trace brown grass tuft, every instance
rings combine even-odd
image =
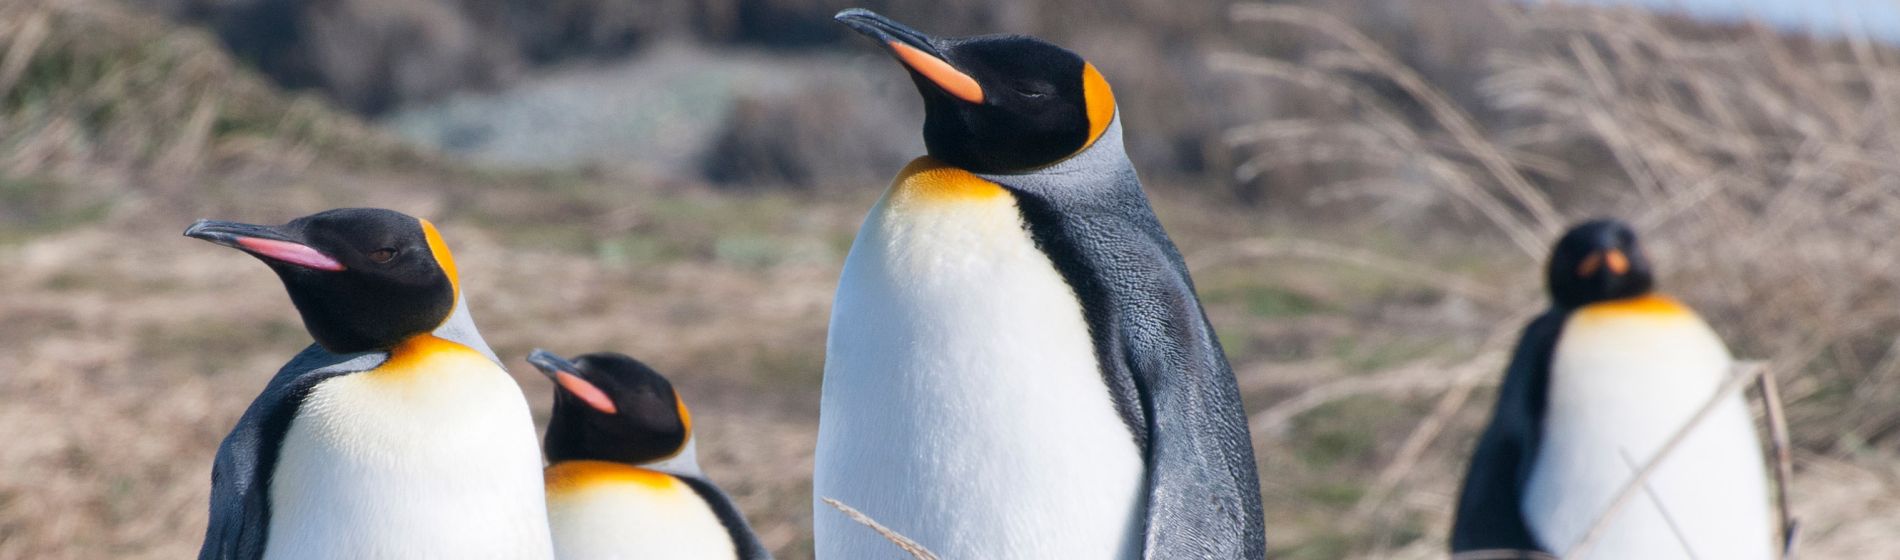
[[[1836,44],[1786,37],[1755,26],[1711,30],[1637,10],[1497,3],[1491,8],[1502,25],[1478,87],[1484,107],[1463,107],[1351,25],[1319,11],[1281,5],[1239,4],[1230,13],[1236,22],[1309,36],[1328,44],[1293,59],[1224,52],[1211,59],[1216,68],[1327,92],[1335,107],[1316,116],[1279,119],[1231,128],[1226,141],[1249,155],[1236,172],[1246,182],[1272,169],[1352,163],[1336,187],[1417,202],[1427,186],[1442,194],[1421,197],[1432,213],[1474,211],[1488,227],[1471,234],[1474,241],[1517,246],[1516,266],[1533,271],[1563,224],[1598,216],[1618,216],[1636,225],[1664,277],[1661,288],[1694,304],[1741,356],[1761,358],[1787,382],[1786,407],[1797,468],[1821,457],[1892,458],[1880,449],[1900,438],[1900,411],[1886,405],[1900,398],[1900,285],[1891,244],[1900,232],[1900,115],[1891,99],[1900,83],[1900,51],[1854,36]],[[1440,375],[1440,405],[1391,458],[1388,470],[1357,508],[1375,534],[1413,510],[1440,519],[1452,496],[1415,505],[1389,503],[1388,496],[1416,463],[1446,413],[1481,419],[1485,407],[1466,404],[1467,375]],[[1421,275],[1426,286],[1486,285],[1501,309],[1541,306],[1542,294],[1442,271]],[[1369,558],[1399,551],[1386,536],[1356,550]],[[1430,549],[1440,536],[1427,533],[1403,550]],[[1433,452],[1458,459],[1466,448],[1440,444]],[[1830,518],[1828,526],[1855,524],[1851,519]]]

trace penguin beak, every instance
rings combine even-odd
[[[342,271],[347,268],[335,259],[285,234],[275,227],[222,221],[199,220],[186,229],[183,235],[241,250],[261,258],[309,269],[334,272]]]
[[[935,39],[895,21],[865,9],[853,8],[839,12],[834,19],[878,41],[910,70],[953,97],[972,104],[983,104],[985,97],[982,88],[974,78],[950,64],[945,58]]]
[[[603,391],[583,377],[580,369],[572,362],[554,353],[537,348],[528,356],[527,361],[556,384],[563,391],[578,398],[590,407],[608,415],[617,414],[617,407],[612,399]]]
[[[1613,276],[1620,276],[1626,274],[1630,268],[1630,260],[1624,252],[1616,248],[1611,248],[1592,253],[1580,263],[1577,272],[1580,277],[1588,277],[1594,275],[1599,269],[1607,267]]]

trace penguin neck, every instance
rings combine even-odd
[[[1694,311],[1671,297],[1652,292],[1640,296],[1595,302],[1576,308],[1571,314],[1570,323],[1591,324],[1603,321],[1634,319],[1649,322],[1678,323],[1684,320],[1701,321]]]
[[[602,453],[587,453],[584,449],[573,452],[550,452],[550,463],[555,465],[575,463],[604,463],[677,475],[699,477],[704,476],[697,463],[696,444],[695,438],[689,437],[684,445],[674,454],[660,458],[642,461],[630,461],[623,458],[614,458],[604,457]],[[551,451],[562,445],[569,445],[564,443],[550,446]],[[564,437],[551,432],[549,437],[556,438]]]
[[[1120,117],[1118,112],[1103,132],[1093,141],[1071,156],[1044,166],[1021,171],[996,173],[975,172],[980,177],[1007,184],[1015,184],[1027,177],[1069,178],[1125,169],[1132,169],[1132,164],[1126,154]]]
[[[1570,314],[1624,314],[1647,315],[1675,315],[1690,312],[1688,308],[1673,298],[1655,291],[1647,292],[1627,297],[1593,301],[1569,307],[1560,307]]]
[[[662,438],[646,428],[629,428],[624,418],[602,414],[577,399],[558,390],[545,436],[544,450],[550,463],[581,461],[606,462],[682,475],[700,476],[700,471],[696,461],[696,439],[688,423],[682,439]]]
[[[430,333],[435,336],[471,348],[499,365],[501,361],[478,331],[469,311],[466,299],[458,288],[453,310],[443,322]]]
[[[1007,197],[1007,193],[1000,185],[982,178],[966,170],[946,163],[932,156],[923,156],[914,160],[902,170],[894,181],[888,196],[891,203],[900,207],[916,205],[934,205],[977,202],[981,203],[994,202]]]
[[[544,481],[549,493],[559,495],[585,489],[603,483],[631,483],[652,488],[669,488],[673,483],[667,473],[643,467],[618,462],[587,459],[574,459],[553,463],[544,470]]]
[[[641,468],[663,472],[671,474],[700,477],[702,473],[697,463],[696,444],[696,438],[689,437],[687,441],[677,453],[670,457],[661,460],[640,465]]]

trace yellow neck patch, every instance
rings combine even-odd
[[[1002,187],[965,170],[950,166],[930,156],[923,156],[914,160],[901,171],[892,185],[891,197],[894,204],[922,203],[937,203],[963,201],[988,200],[1008,195]]]
[[[425,333],[411,337],[389,351],[389,358],[376,368],[363,374],[379,380],[398,381],[410,381],[424,379],[432,372],[453,372],[478,369],[483,367],[494,368],[493,363],[480,353],[464,345]]]
[[[1082,149],[1085,149],[1099,139],[1112,123],[1117,107],[1112,91],[1104,76],[1090,63],[1085,63],[1083,75],[1083,85],[1087,114],[1090,126],[1089,136]]]
[[[426,238],[433,257],[448,278],[454,291],[454,296],[459,302],[459,273],[453,257],[435,226],[430,221],[418,218]]]
[[[1578,316],[1598,317],[1618,315],[1665,316],[1694,316],[1693,311],[1670,297],[1653,293],[1639,297],[1599,302],[1584,306],[1577,311]]]
[[[651,490],[667,490],[680,483],[671,476],[660,472],[615,462],[587,460],[574,460],[557,463],[546,468],[544,474],[546,489],[550,494],[571,492],[606,484],[621,484],[634,485]]]

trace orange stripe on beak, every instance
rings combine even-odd
[[[887,42],[898,58],[907,66],[921,74],[951,95],[966,102],[977,104],[982,104],[985,98],[980,85],[970,76],[954,68],[947,62],[908,44],[896,41]]]
[[[1610,249],[1606,254],[1604,259],[1608,267],[1613,274],[1622,275],[1628,272],[1630,265],[1628,258],[1624,253],[1617,249]]]
[[[235,243],[243,248],[263,256],[286,263],[310,269],[328,271],[344,271],[346,267],[334,259],[311,247],[297,243],[254,237],[237,237]]]
[[[556,374],[556,381],[569,393],[579,398],[591,407],[605,414],[617,414],[617,407],[610,397],[596,386],[574,374],[563,371]]]
[[[1603,259],[1603,254],[1599,252],[1591,252],[1579,265],[1576,272],[1578,277],[1588,277],[1593,275],[1601,267]]]

